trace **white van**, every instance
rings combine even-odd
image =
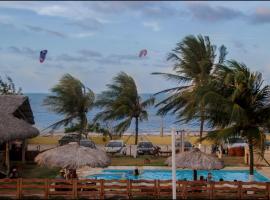
[[[123,140],[111,140],[105,147],[106,152],[109,153],[114,154],[118,154],[118,153],[122,155],[126,155],[127,150],[126,145],[125,145]]]

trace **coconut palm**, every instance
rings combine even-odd
[[[78,122],[80,127],[79,130],[80,137],[84,134],[87,138],[87,112],[93,107],[94,103],[95,96],[92,90],[84,86],[81,81],[75,78],[69,74],[65,74],[60,80],[58,84],[54,86],[51,90],[53,94],[47,97],[44,101],[44,105],[47,106],[51,110],[61,115],[65,115],[64,119],[63,119],[53,124],[48,127],[49,128],[55,129],[63,125],[66,126],[70,124],[74,121]]]
[[[209,139],[218,142],[233,137],[239,136],[245,139],[249,144],[250,175],[254,175],[254,146],[262,155],[264,148],[264,144],[265,136],[263,132],[263,128],[267,127],[270,117],[270,86],[268,85],[263,86],[263,81],[261,73],[255,72],[251,72],[246,65],[231,60],[228,65],[221,68],[216,72],[216,78],[212,80],[213,84],[207,88],[197,93],[205,104],[206,110],[206,117],[213,128],[217,129],[209,132],[202,140]]]
[[[205,108],[203,102],[194,101],[193,97],[196,88],[208,84],[211,76],[216,67],[224,62],[226,54],[227,54],[225,46],[222,45],[219,49],[219,58],[217,62],[215,61],[216,57],[216,46],[212,45],[208,37],[199,35],[196,37],[191,35],[184,38],[182,42],[179,42],[166,59],[174,62],[174,66],[173,71],[176,73],[164,73],[156,72],[151,74],[161,75],[169,80],[177,81],[178,86],[158,92],[156,94],[166,93],[170,93],[170,96],[159,102],[156,106],[160,107],[157,113],[163,115],[169,113],[176,114],[179,121],[183,120],[187,122],[191,120],[198,119],[200,120],[200,139],[202,136],[205,119]]]
[[[21,95],[22,93],[22,89],[20,88],[17,90],[13,81],[11,77],[7,76],[5,80],[0,77],[0,94],[7,95]]]
[[[154,98],[152,97],[144,101],[142,99],[139,95],[137,89],[136,83],[132,77],[123,72],[121,72],[113,79],[113,83],[107,85],[108,89],[101,94],[98,98],[96,103],[97,107],[104,109],[96,115],[95,120],[101,120],[105,122],[115,120],[114,131],[117,133],[121,134],[129,128],[131,124],[133,119],[135,119],[135,143],[137,146],[138,139],[138,135],[139,121],[148,120],[148,114],[146,109],[150,106],[154,104]]]

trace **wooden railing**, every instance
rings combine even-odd
[[[62,197],[69,199],[77,199],[81,198],[88,199],[105,199],[113,197],[122,197],[126,199],[139,198],[155,199],[159,198],[164,199],[171,199],[172,193],[171,181],[163,180],[98,180],[94,179],[76,180],[43,179],[42,179],[18,179],[0,179],[0,197],[19,199],[30,198],[50,199]],[[270,199],[270,183],[256,182],[227,182],[229,181],[217,182],[193,181],[177,181],[177,199],[192,199],[190,198],[206,199]]]

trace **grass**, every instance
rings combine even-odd
[[[39,136],[28,140],[29,145],[30,144],[34,144],[45,145],[45,144],[49,145],[58,144],[58,140],[62,137],[60,136]],[[141,141],[146,140],[150,141],[154,144],[159,145],[170,145],[171,143],[171,136],[164,136],[162,137],[158,135],[153,135],[149,136],[139,136],[138,140]],[[110,140],[109,137],[97,136],[88,137],[97,144],[105,144]],[[121,136],[123,137],[118,137],[114,139],[121,139],[127,144],[134,144],[135,138],[134,136]],[[198,136],[186,136],[185,139],[193,144],[195,144],[197,142]],[[205,141],[201,144],[208,145],[213,144],[209,141]]]
[[[34,163],[28,162],[28,163],[21,165],[20,165],[19,169],[21,177],[24,178],[55,178],[55,177],[59,172],[60,168],[53,168],[41,167],[37,165]]]

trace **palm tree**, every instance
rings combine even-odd
[[[185,37],[182,42],[179,42],[169,55],[167,60],[174,61],[174,66],[173,71],[176,73],[164,73],[156,72],[151,74],[161,75],[169,80],[177,81],[178,86],[156,93],[156,95],[163,93],[170,93],[170,96],[159,102],[156,106],[160,107],[158,114],[164,115],[168,113],[176,114],[179,121],[183,120],[187,122],[191,120],[198,119],[200,120],[200,139],[202,136],[205,120],[205,107],[203,102],[194,101],[193,96],[196,88],[208,84],[210,78],[216,67],[224,62],[226,54],[227,54],[225,46],[222,45],[219,49],[219,58],[216,64],[215,62],[216,56],[216,46],[212,45],[208,37],[199,35],[196,37],[192,35]]]
[[[22,89],[20,88],[17,90],[13,81],[11,77],[7,76],[6,79],[6,81],[4,80],[0,77],[0,94],[7,95],[21,95],[22,93]]]
[[[83,85],[80,80],[75,78],[69,74],[65,74],[60,80],[59,83],[52,88],[51,91],[54,94],[49,96],[44,100],[44,105],[48,106],[50,110],[51,110],[61,115],[65,115],[65,118],[53,124],[48,127],[49,128],[55,129],[63,125],[66,126],[71,123],[75,120],[78,122],[80,127],[79,130],[80,137],[84,134],[87,138],[87,112],[93,107],[94,103],[95,96],[93,91]]]
[[[137,145],[138,139],[138,135],[139,121],[148,120],[148,114],[146,109],[150,106],[154,104],[154,98],[152,97],[144,101],[142,99],[139,95],[137,91],[137,87],[135,82],[133,78],[125,73],[121,72],[113,79],[113,83],[107,85],[108,89],[101,94],[98,98],[96,105],[104,110],[96,115],[95,120],[101,120],[105,122],[114,120],[116,123],[114,126],[114,131],[121,134],[129,128],[131,124],[133,119],[135,119],[135,145]]]
[[[268,85],[263,86],[263,81],[261,73],[255,72],[251,72],[246,66],[235,61],[230,61],[228,65],[221,68],[216,72],[216,77],[213,81],[213,83],[210,88],[206,89],[198,95],[205,102],[207,119],[213,128],[217,129],[209,132],[202,140],[209,139],[218,142],[223,141],[231,137],[239,136],[245,139],[248,143],[249,147],[250,175],[254,175],[254,147],[259,151],[260,155],[263,155],[265,136],[262,129],[266,128],[270,118],[270,86]]]

